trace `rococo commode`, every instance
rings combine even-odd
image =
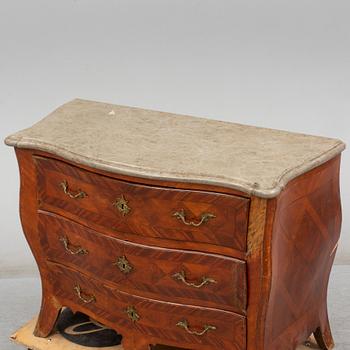
[[[293,350],[313,333],[321,349],[332,349],[333,343],[327,312],[327,285],[339,238],[341,223],[339,183],[340,154],[346,145],[339,140],[306,135],[76,99],[60,107],[34,126],[8,137],[5,143],[15,147],[21,175],[20,211],[23,230],[39,267],[42,284],[42,304],[35,332],[35,336],[46,337],[52,331],[61,308],[65,306],[84,313],[121,333],[124,350],[141,350],[157,344],[193,349],[272,350]]]

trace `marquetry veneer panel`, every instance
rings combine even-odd
[[[188,251],[146,246],[109,237],[59,216],[53,214],[40,212],[39,217],[39,233],[42,246],[48,259],[64,264],[68,264],[95,277],[114,284],[118,289],[158,299],[192,305],[199,305],[231,310],[244,314],[246,309],[246,262],[222,256]],[[127,265],[123,267],[124,260]]]
[[[111,230],[125,232],[142,236],[188,242],[200,242],[218,246],[230,247],[240,251],[246,251],[247,228],[249,207],[249,199],[232,195],[201,191],[195,191],[149,186],[122,181],[81,169],[61,161],[40,157],[35,157],[38,174],[38,190],[39,208],[56,212],[60,214],[73,216],[75,220],[82,222],[86,224],[93,223]],[[113,204],[119,199],[125,199],[130,210],[126,213],[121,213]],[[82,192],[86,195],[81,198],[75,199],[63,192],[62,183],[67,183],[67,190],[75,194]],[[185,224],[192,222],[198,226]],[[178,216],[185,215],[183,220]]]

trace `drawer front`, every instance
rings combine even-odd
[[[118,180],[81,169],[60,161],[39,157],[35,157],[38,173],[38,188],[39,204],[41,208],[65,214],[73,215],[75,220],[89,224],[93,223],[108,229],[150,237],[179,241],[198,242],[233,248],[243,252],[246,251],[247,225],[249,206],[249,199],[211,192],[182,190],[141,185]]]
[[[146,246],[123,241],[106,236],[71,221],[52,214],[41,214],[39,216],[39,231],[41,243],[49,260],[69,265],[107,282],[114,283],[119,289],[153,298],[175,302],[219,308],[245,314],[246,306],[246,262],[235,259],[211,254]]]
[[[102,323],[111,324],[121,333],[130,331],[138,333],[142,336],[148,336],[154,340],[159,339],[164,343],[169,342],[173,344],[179,343],[183,346],[191,347],[201,345],[206,348],[242,350],[246,349],[245,341],[246,327],[246,318],[231,312],[172,303],[166,303],[125,293],[102,284],[96,280],[86,277],[82,274],[55,264],[49,264],[52,274],[50,278],[54,293],[62,304],[88,314]],[[189,334],[193,332],[198,334]]]

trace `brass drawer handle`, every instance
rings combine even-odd
[[[128,201],[125,199],[123,195],[121,195],[121,197],[116,199],[114,203],[112,204],[122,215],[123,216],[127,215],[131,210],[131,209],[128,205]]]
[[[114,263],[112,264],[115,265],[119,268],[119,270],[125,274],[126,274],[130,273],[133,269],[133,267],[129,262],[125,256],[120,256],[122,257],[118,257],[117,261]]]
[[[91,303],[96,301],[96,299],[94,295],[86,295],[81,289],[80,285],[78,283],[74,288],[74,290],[76,293],[79,299],[83,301],[85,303]]]
[[[66,237],[60,237],[59,239],[62,243],[66,251],[73,255],[84,255],[88,254],[88,251],[85,249],[79,246],[74,247],[74,246],[70,244],[68,238]]]
[[[196,283],[186,281],[186,279],[185,270],[184,272],[183,270],[179,272],[174,274],[172,277],[175,279],[182,281],[185,285],[190,286],[196,288],[200,288],[210,283],[217,283],[217,281],[215,279],[208,277],[203,276],[202,279],[201,283],[196,284]]]
[[[200,220],[197,222],[191,221],[187,221],[186,219],[186,215],[184,209],[181,209],[181,210],[174,213],[173,216],[182,221],[185,225],[198,227],[199,226],[209,221],[209,219],[210,219],[217,217],[213,214],[209,213],[202,213],[201,216]]]
[[[137,312],[135,308],[132,306],[128,306],[126,310],[125,311],[130,319],[131,319],[132,322],[135,322],[139,320],[140,318],[140,317]]]
[[[204,325],[204,326],[203,330],[199,332],[194,330],[190,330],[189,327],[187,320],[184,320],[180,321],[175,325],[186,330],[187,333],[194,335],[201,336],[205,334],[207,332],[211,330],[216,330],[216,326],[210,325]]]
[[[69,190],[68,182],[65,179],[64,181],[60,183],[60,185],[62,188],[64,193],[70,197],[70,198],[77,199],[81,199],[87,197],[87,194],[79,189],[74,193]]]

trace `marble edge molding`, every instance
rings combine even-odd
[[[192,174],[185,175],[172,173],[160,172],[155,169],[136,167],[130,165],[112,162],[103,161],[72,152],[67,149],[58,147],[55,145],[38,140],[19,136],[15,134],[9,136],[4,140],[6,145],[19,148],[32,149],[47,152],[63,158],[74,163],[80,163],[89,167],[115,173],[149,179],[187,183],[195,183],[220,186],[237,190],[250,195],[267,199],[277,197],[286,185],[289,182],[300,175],[326,162],[341,153],[346,147],[345,143],[339,140],[335,146],[314,159],[309,159],[298,166],[288,169],[274,180],[274,187],[268,188],[260,188],[259,183],[253,183],[243,182],[234,178],[219,176]]]

